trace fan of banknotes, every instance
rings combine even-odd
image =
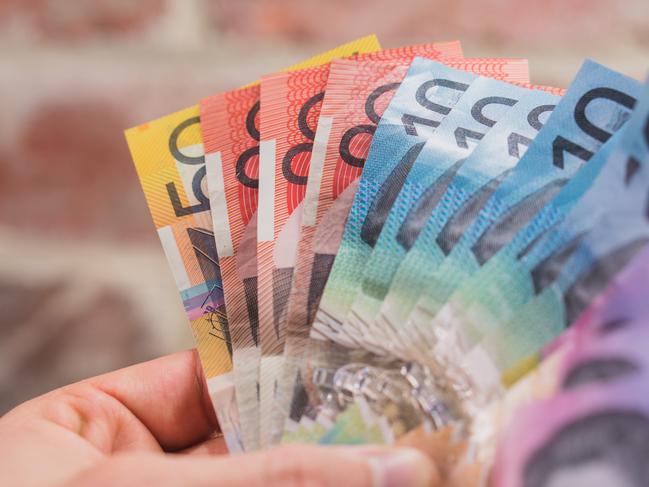
[[[128,130],[125,134],[161,241],[190,320],[215,409],[231,452],[248,451],[287,442],[443,444],[447,462],[473,462],[495,486],[550,486],[559,478],[605,479],[603,485],[649,485],[649,468],[643,459],[649,444],[649,356],[644,348],[649,334],[649,300],[643,296],[649,279],[649,87],[592,61],[585,62],[567,89],[531,84],[526,59],[464,58],[459,42],[430,43],[383,50],[374,35],[348,43],[242,87],[208,97],[194,106]]]

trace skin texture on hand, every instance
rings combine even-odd
[[[442,485],[449,487],[478,487],[484,484],[482,477],[485,473],[482,465],[473,459],[470,463],[467,458],[468,444],[466,440],[454,438],[453,430],[449,427],[431,433],[424,431],[423,427],[419,427],[402,436],[397,442],[397,446],[414,448],[422,452],[435,463]]]
[[[220,435],[196,352],[187,351],[72,384],[22,404],[0,419],[0,485],[28,487],[53,486],[200,486],[296,486],[422,487],[439,485],[439,473],[434,463],[425,455],[412,448],[287,446],[263,452],[230,456]]]

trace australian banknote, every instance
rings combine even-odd
[[[231,372],[231,338],[224,305],[224,299],[217,252],[214,241],[207,184],[199,104],[128,130],[126,136],[143,189],[164,249],[190,320],[201,362],[207,379],[211,397],[229,448],[233,451],[241,450],[243,442],[239,426],[238,413]],[[342,55],[350,55],[367,45],[378,50],[378,42],[375,36],[369,36],[347,45]],[[322,63],[342,54],[335,50],[310,59],[311,63]]]
[[[426,272],[417,272],[419,259],[429,249],[424,243],[430,241],[435,232],[457,209],[464,208],[467,212],[481,203],[482,199],[488,195],[492,187],[510,171],[523,155],[543,124],[552,112],[559,99],[558,95],[539,90],[531,90],[484,136],[475,150],[462,165],[435,207],[420,238],[414,241],[395,273],[377,319],[376,330],[395,330],[389,334],[395,347],[407,343],[412,347],[421,342],[421,346],[425,347],[422,335],[418,333],[416,328],[409,328],[406,321],[418,298],[418,290],[426,285]]]
[[[512,236],[543,207],[593,154],[626,120],[634,103],[634,98],[629,94],[640,89],[637,82],[594,63],[586,62],[570,88],[521,160],[473,215],[457,212],[458,218],[450,218],[436,238],[437,244],[427,257],[427,262],[434,262],[434,270],[428,277],[429,283],[422,292],[409,319],[417,321],[437,336],[446,332],[431,322],[437,311],[464,278],[479,269],[480,263],[477,258],[480,243],[489,241],[484,235],[495,235],[488,228],[502,228],[503,222],[507,222],[508,235]],[[584,122],[581,113],[592,102],[602,106],[597,112],[597,122]],[[605,96],[609,89],[621,94],[621,99],[610,99]],[[512,238],[501,237],[501,242],[506,243]]]
[[[218,257],[213,235],[205,179],[205,162],[197,107],[193,107],[131,129],[126,132],[127,141],[161,242],[189,318],[212,400],[229,449],[235,452],[244,449],[231,373],[231,344],[230,331],[226,315]]]
[[[347,189],[360,173],[374,127],[397,84],[405,73],[406,65],[416,56],[457,59],[461,54],[460,42],[445,42],[402,47],[359,55],[353,60],[336,60],[332,62],[313,144],[302,219],[287,311],[283,372],[275,394],[274,408],[278,419],[272,422],[271,443],[279,442],[288,413],[299,362],[303,357],[304,345],[317,303],[328,272],[328,263],[337,248],[335,223],[342,229],[349,198],[337,199],[340,194],[353,194],[353,188]],[[395,70],[397,60],[402,65],[402,71]],[[329,212],[334,200],[338,200],[336,207]]]
[[[369,255],[372,247],[366,240],[373,242],[373,235],[377,236],[411,165],[422,148],[427,137],[431,135],[443,117],[447,115],[475,76],[467,72],[453,69],[433,61],[417,58],[413,62],[407,74],[384,113],[378,126],[353,201],[340,245],[317,311],[312,332],[335,339],[341,343],[350,344],[357,343],[353,337],[341,331],[341,326],[352,303],[359,283],[358,274],[364,263],[364,256]],[[370,212],[373,218],[368,218]]]
[[[201,123],[205,150],[207,182],[215,240],[218,251],[233,352],[233,378],[242,422],[241,427],[246,449],[254,449],[257,442],[258,421],[257,394],[258,343],[256,239],[256,224],[258,173],[258,133],[259,85],[218,94],[201,101]]]
[[[551,398],[530,405],[517,412],[499,448],[491,478],[491,485],[506,487],[561,485],[612,485],[643,486],[649,479],[645,456],[646,449],[649,445],[649,403],[644,392],[649,382],[646,366],[635,361],[635,370],[620,374],[613,380],[598,381],[596,376],[591,377],[587,386],[567,388]],[[645,318],[642,325],[649,325]]]
[[[360,277],[360,288],[343,325],[359,331],[359,339],[365,344],[372,344],[379,349],[387,347],[382,337],[374,333],[374,320],[396,270],[407,251],[419,234],[427,219],[446,191],[453,178],[480,141],[488,132],[529,90],[489,78],[479,77],[474,80],[449,113],[440,123],[421,149],[411,166],[378,234],[373,240],[373,248],[364,266],[358,270]]]
[[[262,361],[260,372],[260,430],[262,447],[269,442],[274,397],[282,365],[286,310],[292,279],[302,215],[302,202],[305,193],[315,132],[329,72],[329,64],[319,67],[264,77],[261,84],[260,147],[260,208],[257,250],[259,277],[258,284]]]
[[[623,133],[620,143],[591,186],[559,225],[542,237],[524,257],[530,269],[534,292],[530,300],[517,311],[511,320],[507,321],[483,342],[490,353],[498,354],[497,362],[499,370],[505,370],[521,359],[535,352],[541,345],[549,342],[571,324],[577,317],[607,285],[615,274],[621,270],[649,241],[649,219],[647,215],[647,195],[649,191],[649,141],[646,128],[649,123],[649,93],[646,89]],[[497,336],[506,337],[504,342],[496,345]],[[516,337],[510,335],[513,330],[521,335]]]
[[[644,454],[649,443],[649,417],[646,395],[641,394],[647,383],[646,372],[609,385],[566,392],[550,400],[537,404],[521,413],[508,438],[501,448],[501,455],[494,471],[494,484],[503,486],[532,485],[527,479],[532,478],[540,485],[546,485],[554,479],[569,476],[574,484],[642,486],[649,480]],[[549,459],[557,458],[556,451],[567,451],[571,452],[559,461]],[[609,441],[613,434],[621,439],[614,442]],[[531,430],[526,426],[536,424],[538,431]],[[526,440],[521,441],[524,430]]]

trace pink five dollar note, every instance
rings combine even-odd
[[[259,117],[260,87],[258,82],[250,86],[215,95],[202,101],[200,106],[201,124],[205,149],[207,187],[216,246],[218,253],[229,325],[233,367],[233,378],[241,420],[243,441],[246,451],[258,448],[258,406],[257,389],[259,360],[258,333],[256,237],[259,158]],[[345,44],[289,67],[286,71],[319,65],[337,57],[378,50],[380,46],[375,36],[371,35]]]
[[[620,320],[608,329],[600,328],[600,333],[574,344],[562,361],[560,380],[556,393],[551,397],[516,410],[500,444],[492,476],[493,486],[514,487],[567,485],[612,486],[646,486],[649,481],[649,467],[646,460],[646,454],[649,447],[649,396],[646,391],[649,384],[649,362],[646,352],[646,344],[649,337],[649,320],[645,314],[635,317],[626,314],[625,310],[620,310]]]
[[[542,457],[547,433],[554,429],[551,419],[555,414],[555,397],[569,395],[572,399],[556,399],[570,405],[558,414],[572,416],[574,397],[573,393],[581,389],[601,389],[604,395],[612,397],[610,386],[633,375],[644,374],[646,384],[649,361],[645,345],[649,332],[649,303],[646,299],[646,286],[649,282],[649,246],[634,258],[566,331],[540,353],[530,359],[530,367],[534,362],[539,365],[509,389],[505,395],[477,415],[472,428],[476,466],[486,472],[493,465],[496,444],[500,442],[500,448],[496,456],[495,485],[526,485],[522,480],[526,469],[536,470],[534,457]],[[573,464],[574,472],[581,474],[579,464]],[[588,428],[579,434],[590,434]]]

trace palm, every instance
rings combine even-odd
[[[205,384],[194,352],[187,352],[129,368],[66,387],[52,392],[18,407],[0,420],[0,458],[4,459],[9,468],[0,474],[0,484],[5,485],[1,479],[5,474],[7,479],[27,477],[23,485],[52,485],[69,479],[113,454],[125,452],[155,452],[220,453],[226,450],[221,438],[215,437],[218,426],[207,396]],[[24,451],[31,451],[30,458],[25,458]]]

